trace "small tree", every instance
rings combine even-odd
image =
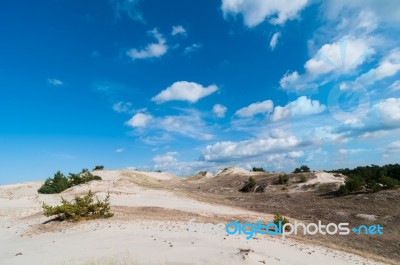
[[[311,172],[309,167],[306,165],[302,165],[300,168],[301,171],[304,172]]]
[[[48,217],[52,216],[56,216],[54,220],[62,221],[66,220],[76,222],[84,219],[88,220],[88,219],[111,218],[114,214],[110,210],[110,198],[109,193],[103,201],[100,201],[97,197],[95,202],[93,193],[89,190],[88,194],[83,197],[76,196],[74,200],[70,202],[62,198],[61,205],[53,207],[43,203],[42,207],[44,211],[44,215]]]
[[[304,174],[303,173],[300,177],[300,182],[306,182],[308,179],[308,177]]]
[[[247,181],[244,185],[239,191],[244,192],[250,192],[250,190],[256,186],[256,181],[253,177],[249,177],[248,181]]]
[[[282,174],[284,175],[279,175],[278,179],[278,183],[281,184],[287,184],[289,180],[289,176],[286,174]]]
[[[104,170],[104,166],[102,165],[98,165],[94,167],[96,168],[93,169],[93,171],[100,170]]]
[[[267,172],[263,169],[265,168],[259,167],[253,167],[252,170],[254,172]]]
[[[282,227],[285,224],[290,223],[289,220],[285,217],[284,217],[277,212],[276,212],[274,216],[273,223],[277,225],[278,227],[280,222],[282,223]]]

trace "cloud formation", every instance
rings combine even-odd
[[[285,119],[316,114],[323,112],[327,108],[317,100],[312,100],[304,96],[302,96],[295,100],[289,103],[285,106],[281,107],[282,106],[276,106],[271,116],[271,121],[277,121]]]
[[[267,19],[272,24],[283,25],[287,20],[291,20],[297,18],[301,10],[307,5],[308,1],[306,0],[283,0],[277,1],[255,0],[222,0],[222,4],[221,8],[225,17],[229,15],[235,15],[241,14],[243,17],[245,25],[249,27],[254,27],[261,23]]]
[[[215,85],[211,85],[207,87],[204,87],[198,83],[192,82],[183,81],[179,81],[174,83],[169,87],[162,91],[151,99],[153,101],[159,104],[162,103],[175,100],[184,101],[191,102],[189,103],[194,103],[203,98],[210,95],[218,90],[218,87]]]
[[[212,111],[217,117],[221,118],[225,117],[225,114],[227,110],[227,107],[223,105],[219,104],[215,104],[212,109]]]
[[[246,107],[240,109],[236,111],[235,115],[239,117],[245,118],[246,117],[252,117],[258,114],[265,114],[271,111],[272,111],[274,103],[270,100],[264,100],[266,101],[253,103]]]
[[[281,35],[281,33],[280,32],[276,32],[272,37],[269,44],[270,45],[270,49],[272,50],[276,49],[275,48],[278,43],[279,39]]]
[[[156,28],[152,30],[147,33],[149,34],[157,40],[157,43],[152,43],[148,44],[145,48],[141,49],[135,49],[137,48],[130,49],[127,53],[128,56],[133,60],[139,59],[156,58],[160,57],[166,54],[168,50],[168,46],[166,45],[166,41],[164,37],[160,34]]]

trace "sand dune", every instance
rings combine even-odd
[[[141,264],[381,264],[356,255],[307,244],[291,239],[283,240],[277,237],[259,235],[248,241],[242,236],[230,236],[218,229],[210,231],[204,227],[204,223],[218,223],[236,219],[253,220],[259,219],[270,220],[273,216],[236,208],[197,201],[159,187],[165,181],[176,183],[178,188],[180,180],[171,174],[133,171],[123,171],[103,171],[95,172],[104,179],[74,187],[60,194],[50,195],[38,195],[37,190],[42,183],[28,183],[0,186],[0,230],[2,236],[0,240],[0,264],[86,264],[91,260],[119,259],[126,257]],[[43,224],[48,219],[41,214],[41,202],[56,205],[62,197],[70,199],[77,195],[86,193],[90,188],[98,197],[104,197],[109,191],[115,217],[105,220],[88,221],[77,223],[62,223],[54,222]],[[192,218],[196,219],[189,228],[188,221]]]

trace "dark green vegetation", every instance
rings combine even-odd
[[[298,173],[311,172],[309,167],[307,165],[303,165],[299,168],[297,168],[292,172],[294,173]]]
[[[386,189],[392,189],[396,188],[400,186],[400,164],[390,164],[383,166],[374,165],[368,166],[362,166],[352,169],[341,169],[329,171],[329,172],[334,173],[340,173],[347,176],[346,183],[339,188],[339,194],[344,195],[354,192],[362,191],[375,192]]]
[[[55,173],[53,178],[48,178],[43,185],[39,188],[38,192],[44,194],[49,194],[60,193],[65,190],[73,186],[79,185],[85,183],[95,180],[101,180],[101,177],[94,175],[86,169],[83,169],[81,173],[76,174],[72,173],[69,173],[69,177],[65,176],[59,171]]]
[[[104,166],[102,165],[98,165],[94,167],[96,168],[93,169],[93,171],[100,170],[104,170]]]
[[[306,182],[308,179],[309,178],[305,175],[303,173],[300,177],[300,182]]]
[[[107,197],[101,202],[96,196],[96,201],[94,200],[94,196],[90,190],[88,194],[82,197],[76,196],[74,200],[70,202],[62,198],[61,205],[53,207],[43,203],[42,207],[44,211],[44,215],[48,217],[55,216],[53,220],[62,221],[66,220],[76,222],[81,220],[85,220],[105,218],[111,218],[114,214],[110,210],[110,197],[108,193]]]
[[[277,184],[287,184],[289,180],[289,176],[286,174],[282,174],[284,175],[279,175],[278,178],[277,182],[279,183]]]
[[[253,177],[249,177],[248,181],[243,185],[244,186],[240,188],[239,191],[244,192],[249,192],[254,188],[255,188],[257,184],[255,179]]]
[[[251,171],[256,172],[266,172],[264,168],[260,167],[253,167]]]
[[[283,228],[283,225],[289,223],[289,220],[285,217],[284,217],[277,212],[276,212],[274,216],[273,223],[275,223],[278,227],[280,222],[281,222]]]

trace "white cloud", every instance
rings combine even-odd
[[[283,119],[309,115],[316,114],[320,113],[326,109],[325,105],[319,103],[319,101],[310,99],[305,96],[302,96],[283,107],[279,106],[276,106],[271,116],[271,121],[278,121]]]
[[[261,23],[266,19],[269,19],[269,22],[273,24],[284,24],[287,20],[291,20],[297,18],[301,10],[307,5],[308,1],[306,0],[283,0],[277,1],[255,0],[222,0],[222,4],[221,8],[225,17],[230,14],[235,15],[242,14],[244,19],[244,23],[249,27],[254,27]]]
[[[62,86],[64,84],[63,81],[59,80],[60,79],[55,79],[49,78],[48,80],[47,78],[47,82],[49,85],[56,86]]]
[[[220,118],[224,117],[227,110],[227,107],[223,105],[219,104],[215,104],[212,109],[212,111],[216,116]]]
[[[201,117],[201,113],[195,110],[185,110],[186,113],[181,115],[170,115],[162,117],[156,117],[149,114],[140,112],[136,114],[129,120],[125,124],[135,129],[135,133],[140,136],[140,139],[144,142],[150,144],[160,144],[174,140],[173,136],[177,135],[199,140],[211,140],[214,136],[210,129]]]
[[[377,68],[374,68],[370,70],[366,73],[357,78],[356,82],[366,84],[373,84],[375,81],[384,79],[385,78],[393,76],[399,72],[400,70],[400,50],[398,49],[394,49],[390,51],[388,55],[383,58],[380,62]]]
[[[352,38],[344,38],[337,42],[332,43],[323,45],[318,51],[315,56],[306,62],[304,66],[307,72],[311,75],[319,75],[338,70],[345,72],[353,70],[363,63],[372,52],[365,40]]]
[[[266,153],[275,151],[275,152],[294,148],[300,144],[300,142],[295,136],[289,136],[285,138],[253,138],[253,139],[236,142],[226,141],[222,142],[218,142],[212,145],[208,145],[203,151],[203,157],[205,161],[230,161],[240,159],[248,158],[258,156]]]
[[[162,56],[167,53],[168,49],[165,38],[160,34],[156,28],[148,32],[150,35],[154,37],[157,41],[157,43],[151,43],[147,45],[144,49],[139,50],[135,48],[134,49],[130,49],[127,53],[128,56],[134,60],[137,59],[157,58]]]
[[[148,126],[153,119],[154,118],[150,115],[145,113],[136,113],[131,119],[126,122],[126,125],[135,128],[144,128]]]
[[[119,148],[114,151],[117,153],[122,153],[126,150],[123,148]]]
[[[296,71],[295,71],[291,73],[286,73],[282,78],[280,81],[280,84],[281,88],[286,89],[291,88],[289,87],[294,87],[297,83],[299,79],[300,76],[298,72]]]
[[[391,98],[383,100],[382,100],[379,105],[382,123],[390,127],[399,127],[400,125],[400,98]]]
[[[177,161],[176,157],[178,153],[176,152],[169,152],[164,155],[158,155],[156,156],[152,159],[153,163],[158,164],[165,164],[172,163]]]
[[[270,41],[270,45],[269,43],[271,50],[274,50],[276,46],[278,43],[279,39],[281,35],[281,34],[282,33],[278,32],[276,33],[275,33],[272,37]]]
[[[400,2],[395,0],[383,0],[379,1],[371,0],[359,0],[345,1],[329,0],[324,2],[325,9],[324,14],[329,18],[334,19],[338,17],[342,13],[346,10],[350,10],[358,13],[363,11],[367,11],[372,12],[376,15],[379,20],[383,22],[392,23],[400,22],[400,15],[399,17],[400,9]]]
[[[257,102],[249,105],[249,106],[242,108],[236,111],[235,115],[239,116],[240,117],[252,117],[258,114],[265,114],[269,112],[273,109],[273,102],[270,100],[266,100],[262,102]]]
[[[169,101],[176,100],[187,101],[191,103],[195,103],[202,98],[212,94],[218,90],[218,87],[214,85],[211,85],[207,87],[203,87],[203,86],[194,82],[180,81],[174,83],[169,87],[159,93],[159,94],[152,98],[152,100],[159,104]]]
[[[189,54],[197,51],[202,48],[202,44],[200,43],[195,43],[191,45],[186,47],[184,50],[184,52],[185,54]]]
[[[185,36],[187,35],[187,31],[186,30],[183,26],[179,25],[175,26],[172,27],[171,35],[173,36],[178,35],[180,34]]]
[[[118,102],[113,105],[112,108],[115,112],[122,113],[127,113],[131,111],[132,104],[129,102],[124,102],[120,101],[122,102]]]
[[[339,151],[338,151],[340,155],[357,155],[365,151],[365,149],[339,149]]]

